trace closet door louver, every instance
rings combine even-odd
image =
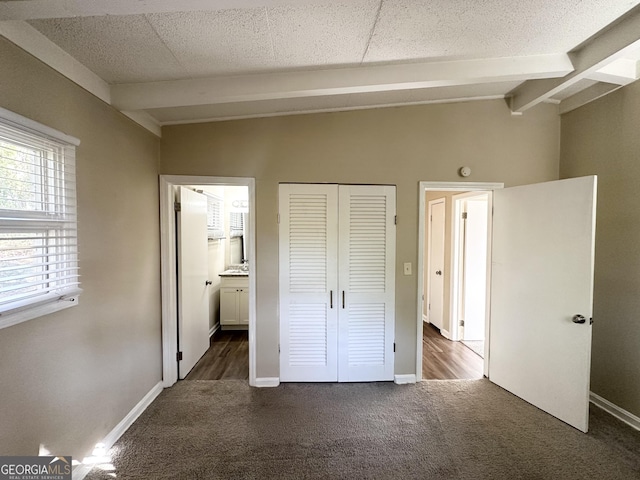
[[[338,197],[336,185],[281,185],[279,195],[280,222],[279,231],[281,344],[280,363],[280,381],[337,381],[337,234]]]
[[[395,186],[358,186],[340,185],[339,190],[340,221],[339,226],[339,284],[341,299],[339,314],[339,382],[393,380],[394,368],[393,344],[394,340],[395,278]],[[344,294],[344,305],[341,301]]]
[[[307,185],[280,185],[280,228],[279,232],[280,278],[280,381],[340,381],[344,382],[393,380],[394,352],[395,224],[395,187],[385,186]]]

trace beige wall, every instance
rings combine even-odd
[[[158,179],[159,140],[104,103],[0,37],[0,106],[79,138],[82,142],[77,151],[77,182],[79,217],[79,260],[83,292],[78,306],[0,330],[0,454],[37,455],[41,444],[53,453],[81,458],[117,424],[147,392],[161,380],[161,344],[159,260]]]
[[[561,178],[598,174],[598,186],[593,340],[591,388],[593,392],[640,417],[640,207],[640,86],[637,82],[562,117]]]
[[[467,103],[418,106],[361,111],[293,116],[164,127],[161,151],[161,173],[178,174],[256,177],[257,303],[257,377],[278,377],[278,256],[277,195],[279,182],[323,182],[397,185],[398,220],[396,266],[396,374],[415,373],[417,297],[416,263],[417,259],[418,181],[458,181],[457,169],[467,164],[474,170],[468,181],[503,182],[508,186],[558,179],[559,119],[554,105],[542,105],[521,117],[511,116],[504,100]],[[404,262],[412,262],[414,275],[404,276],[401,269]]]

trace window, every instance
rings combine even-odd
[[[73,138],[0,108],[0,328],[8,326],[77,304],[77,297],[80,293],[77,254],[77,227],[75,183],[75,146],[80,143]]]
[[[223,208],[223,201],[218,197],[207,193],[207,222],[208,238],[213,239],[224,238]]]
[[[234,237],[243,236],[244,228],[244,214],[241,212],[230,212],[230,237]]]

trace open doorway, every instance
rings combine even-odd
[[[249,209],[249,190],[247,186],[229,185],[193,185],[188,187],[207,204],[206,229],[207,251],[201,262],[206,262],[207,275],[204,300],[208,327],[206,349],[193,367],[187,372],[183,372],[179,362],[179,378],[186,380],[220,380],[224,379],[249,380],[248,339],[249,313],[249,268],[246,235],[246,221]],[[180,250],[181,237],[185,233],[180,231],[181,222],[177,221],[178,252],[178,287],[179,293],[178,350],[181,351],[181,315],[185,305],[180,306],[181,296],[180,274],[190,276],[195,272],[183,271]],[[185,255],[194,255],[192,250]],[[176,212],[179,217],[184,212]]]
[[[213,379],[229,378],[248,379],[251,386],[255,384],[255,227],[254,215],[255,181],[251,178],[183,176],[160,176],[163,327],[163,383],[166,388],[180,379]],[[197,229],[192,229],[188,224],[191,217],[197,217]],[[197,312],[193,315],[188,311],[195,303]],[[187,363],[187,349],[192,349]],[[192,292],[190,297],[185,290]]]
[[[487,315],[489,275],[488,263],[490,244],[490,216],[492,189],[502,188],[502,184],[438,183],[421,182],[420,186],[419,291],[419,305],[420,317],[418,328],[418,379],[467,379],[480,378],[488,373],[488,342],[484,341],[488,332]]]

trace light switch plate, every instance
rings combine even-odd
[[[405,263],[404,264],[404,275],[412,275],[412,264],[409,262]]]

